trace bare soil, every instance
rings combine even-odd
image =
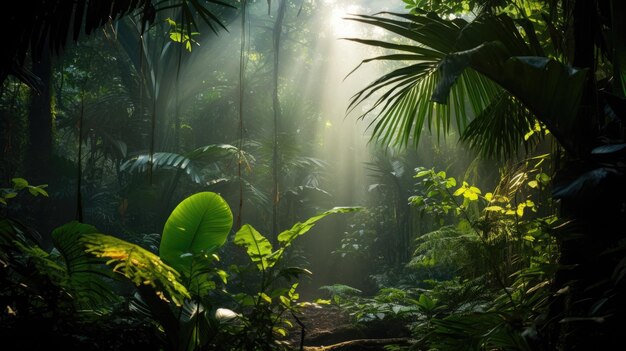
[[[316,351],[329,350],[383,350],[383,346],[391,344],[406,344],[412,342],[409,338],[410,333],[405,327],[390,321],[381,321],[364,325],[355,324],[350,316],[335,306],[307,307],[298,318],[304,326],[304,343],[301,349],[302,329],[294,318],[293,320],[294,328],[291,333],[289,342],[294,346],[294,350]]]

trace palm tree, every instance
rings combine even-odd
[[[366,60],[391,60],[402,63],[401,67],[381,77],[357,93],[352,100],[352,108],[380,93],[370,112],[375,112],[372,137],[386,144],[417,145],[423,128],[432,126],[439,132],[446,132],[455,125],[460,131],[462,140],[485,155],[503,157],[511,156],[523,146],[530,148],[523,140],[536,125],[549,131],[558,145],[559,164],[552,196],[560,201],[562,222],[553,231],[559,243],[561,269],[554,278],[552,288],[555,293],[543,327],[545,349],[584,349],[607,346],[620,335],[619,327],[626,315],[623,306],[624,291],[621,287],[624,260],[623,231],[626,219],[624,213],[626,194],[624,126],[626,89],[626,46],[624,24],[620,21],[626,13],[625,3],[615,0],[579,1],[562,0],[528,1],[472,1],[479,13],[470,21],[452,16],[442,17],[415,7],[409,15],[384,13],[372,16],[358,15],[350,19],[382,28],[400,36],[400,41],[382,41],[366,39],[349,39],[364,44],[391,50],[393,53]]]

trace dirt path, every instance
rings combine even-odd
[[[382,321],[368,326],[363,326],[354,324],[351,317],[335,306],[325,306],[321,307],[313,307],[305,309],[299,319],[305,327],[304,344],[303,351],[323,351],[384,350],[383,346],[394,344],[408,345],[412,342],[406,329]],[[294,320],[294,330],[290,338],[290,343],[294,346],[294,350],[299,350],[301,343],[301,329],[297,328],[298,324]]]

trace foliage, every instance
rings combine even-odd
[[[410,204],[426,216],[434,219],[434,229],[416,237],[413,256],[399,276],[412,277],[407,279],[394,278],[390,269],[375,277],[380,289],[373,297],[343,294],[332,287],[328,287],[332,300],[353,315],[357,323],[370,323],[383,320],[396,320],[410,326],[420,349],[458,349],[477,350],[486,347],[499,348],[528,349],[535,344],[541,329],[534,319],[541,318],[548,302],[550,277],[554,274],[556,260],[554,239],[548,235],[555,223],[554,216],[540,216],[551,204],[546,194],[551,178],[546,172],[547,155],[540,155],[509,166],[509,172],[502,173],[500,182],[492,192],[485,192],[474,185],[450,176],[446,172],[420,167],[415,170],[415,194],[409,198]]]
[[[156,289],[156,294],[161,298],[167,301],[170,299],[177,305],[181,305],[184,298],[189,297],[189,293],[185,287],[179,282],[179,273],[175,270],[163,263],[159,257],[142,248],[111,236],[94,233],[83,235],[80,240],[85,246],[85,251],[97,257],[105,259],[107,264],[112,266],[113,272],[120,274],[133,282],[136,286],[144,285],[148,285]]]
[[[211,3],[231,7],[231,5],[219,0],[210,0],[206,2],[194,1],[182,1],[154,2],[150,0],[132,1],[82,1],[70,4],[55,0],[42,2],[36,9],[23,4],[13,10],[20,16],[12,16],[9,21],[3,22],[3,31],[12,29],[16,34],[16,38],[7,43],[8,49],[3,52],[0,76],[3,84],[8,74],[14,75],[19,79],[37,89],[41,83],[38,77],[24,67],[25,56],[30,53],[37,60],[41,58],[42,52],[48,51],[57,52],[61,51],[72,38],[76,42],[81,34],[91,35],[98,29],[108,23],[128,15],[136,15],[140,21],[142,34],[149,24],[153,23],[157,13],[172,8],[180,8],[182,14],[182,25],[187,33],[191,33],[191,27],[197,29],[195,13],[215,32],[215,25],[224,28],[224,26],[207,4]]]
[[[6,188],[0,189],[0,204],[7,206],[7,200],[15,198],[18,194],[20,190],[26,189],[31,195],[36,197],[40,195],[48,197],[48,194],[46,190],[47,184],[44,184],[36,186],[30,185],[26,179],[20,178],[12,178],[13,188]]]
[[[278,236],[278,247],[275,251],[267,239],[248,225],[241,228],[235,236],[234,243],[247,249],[248,255],[260,275],[256,292],[231,294],[217,289],[217,283],[227,285],[229,275],[236,275],[246,267],[234,268],[227,272],[215,266],[220,259],[215,253],[224,244],[232,223],[230,208],[220,196],[214,193],[204,192],[189,196],[175,208],[164,228],[160,248],[160,257],[139,246],[112,236],[100,234],[94,226],[73,222],[54,230],[53,237],[60,255],[48,253],[35,244],[23,240],[10,242],[11,238],[22,238],[9,222],[3,222],[2,241],[3,257],[10,262],[15,273],[22,273],[20,256],[24,256],[33,266],[38,275],[50,281],[63,294],[65,303],[74,302],[83,306],[104,306],[114,300],[112,278],[123,278],[133,283],[137,288],[138,295],[128,296],[130,309],[137,318],[147,318],[157,325],[164,334],[164,344],[167,349],[188,350],[206,348],[230,350],[241,349],[262,349],[281,347],[281,342],[275,342],[287,335],[287,329],[293,326],[284,313],[293,314],[308,303],[299,302],[298,283],[291,282],[303,274],[311,274],[307,269],[284,265],[284,254],[296,239],[308,232],[317,222],[328,215],[355,211],[357,208],[335,208],[298,223]],[[225,297],[237,303],[232,306],[242,312],[238,313],[219,305]],[[240,338],[240,346],[225,342],[234,337]],[[5,251],[6,245],[13,245],[15,254]],[[103,265],[109,266],[114,275],[108,274]],[[268,243],[263,249],[258,245],[259,241]],[[58,298],[52,298],[49,303],[59,303]]]
[[[332,214],[349,213],[359,210],[359,208],[337,207],[297,223],[277,236],[276,241],[276,249],[269,240],[250,225],[244,225],[235,235],[233,243],[246,249],[247,254],[256,271],[261,273],[260,279],[255,279],[254,283],[257,287],[253,293],[241,293],[234,296],[242,309],[250,311],[241,318],[242,329],[237,332],[237,339],[242,341],[235,349],[242,348],[251,350],[264,347],[278,347],[266,343],[278,337],[285,337],[287,333],[287,327],[291,327],[291,322],[285,316],[286,312],[294,316],[303,306],[311,305],[307,302],[298,302],[299,295],[296,291],[298,283],[289,283],[300,276],[312,273],[304,268],[284,265],[286,251],[296,239],[309,232],[318,221]]]
[[[409,66],[400,68],[381,77],[356,94],[351,101],[352,109],[379,92],[383,92],[367,113],[377,111],[372,137],[388,144],[408,145],[411,140],[417,146],[423,127],[435,127],[438,132],[447,132],[452,125],[452,117],[464,140],[488,156],[510,156],[529,139],[524,137],[536,123],[534,117],[538,118],[567,149],[573,147],[564,135],[570,135],[573,120],[580,101],[586,70],[577,70],[553,59],[539,57],[545,53],[538,45],[534,24],[526,20],[523,26],[516,27],[514,19],[504,14],[496,16],[491,13],[481,13],[471,23],[461,18],[444,19],[434,14],[419,11],[412,15],[396,14],[382,14],[374,16],[355,16],[352,20],[379,27],[420,45],[361,39],[349,39],[357,42],[394,51],[394,53],[366,60],[362,63],[378,60],[409,62]],[[545,84],[537,85],[540,77]],[[518,118],[504,118],[513,114]],[[470,3],[462,6],[469,10]],[[564,90],[558,86],[568,86]]]
[[[199,45],[196,41],[191,38],[201,33],[197,32],[193,32],[187,33],[184,27],[178,24],[173,20],[171,18],[167,18],[166,21],[170,26],[169,35],[171,40],[174,42],[180,43],[184,45],[187,51],[191,52],[192,48],[192,43]]]
[[[174,268],[188,275],[192,275],[191,258],[198,255],[210,255],[223,245],[232,226],[232,214],[228,205],[218,194],[207,192],[195,194],[182,201],[172,212],[164,227],[159,250],[160,256]]]
[[[122,303],[123,297],[119,296],[113,277],[103,265],[103,261],[87,253],[80,239],[85,235],[93,235],[98,232],[95,227],[75,222],[71,222],[54,230],[52,236],[54,246],[51,250],[39,243],[40,238],[32,229],[16,220],[3,217],[0,221],[0,259],[2,263],[0,282],[3,288],[0,297],[6,310],[0,317],[0,324],[5,345],[10,348],[36,349],[48,345],[63,344],[70,348],[80,348],[104,335],[103,333],[112,333],[111,325],[100,326],[98,335],[94,330],[95,324],[114,319],[113,315],[123,313]],[[121,323],[131,330],[146,332],[140,321],[124,319]],[[39,338],[32,338],[32,328],[37,329]],[[134,344],[145,345],[143,338],[139,337]]]

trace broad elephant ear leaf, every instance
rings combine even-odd
[[[190,273],[194,255],[201,254],[211,254],[224,244],[233,224],[233,217],[229,206],[221,196],[212,192],[200,192],[185,199],[173,210],[164,227],[159,252],[162,259],[180,272],[188,276]]]

